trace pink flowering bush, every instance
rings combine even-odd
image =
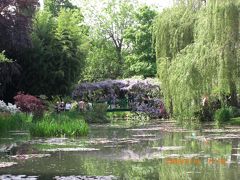
[[[18,95],[14,97],[15,103],[17,107],[19,107],[22,112],[31,113],[32,113],[34,117],[41,117],[43,114],[44,110],[44,106],[41,100],[37,98],[34,96],[27,94],[22,93],[18,93]]]

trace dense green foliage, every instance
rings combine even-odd
[[[141,75],[145,77],[150,77],[155,76],[156,72],[155,54],[152,39],[152,26],[154,18],[157,13],[153,8],[146,6],[141,6],[133,0],[129,1],[118,1],[108,0],[101,11],[96,10],[91,4],[90,2],[86,4],[86,13],[91,21],[90,25],[91,27],[90,35],[92,40],[91,46],[87,57],[85,70],[81,81],[97,81],[109,78],[116,79],[116,78],[129,77],[137,75]]]
[[[153,46],[152,29],[153,25],[153,21],[156,15],[157,14],[155,10],[148,6],[144,6],[137,9],[134,13],[134,18],[133,16],[134,24],[126,29],[124,36],[126,40],[126,42],[131,48],[129,52],[131,52],[130,53],[126,55],[125,59],[124,74],[126,76],[142,75],[145,77],[151,77],[155,76],[156,72],[156,61],[155,52]]]
[[[56,137],[63,136],[83,136],[88,134],[88,126],[82,118],[82,117],[78,115],[78,117],[74,116],[74,119],[71,115],[71,113],[64,113],[60,114],[55,114],[57,115],[51,114],[50,115],[46,114],[42,119],[42,120],[36,123],[31,125],[30,129],[30,133],[32,136],[45,137],[58,136]]]
[[[61,8],[63,8],[68,9],[66,8],[73,9],[77,9],[77,7],[72,4],[69,0],[44,0],[44,10],[48,11],[49,12],[54,16],[58,16],[59,11],[60,13]]]
[[[86,62],[84,70],[82,74],[82,81],[89,81],[91,82],[104,80],[109,78],[114,79],[115,79],[120,76],[119,75],[119,68],[121,68],[121,66],[119,62],[118,61],[117,56],[115,52],[115,49],[111,42],[107,41],[103,39],[95,39],[89,44],[91,44],[86,60]]]
[[[193,117],[196,112],[200,111],[202,105],[200,100],[204,96],[209,96],[224,101],[225,95],[231,95],[231,105],[236,105],[236,96],[239,85],[238,77],[239,65],[238,58],[239,30],[239,7],[237,1],[227,0],[228,1],[211,0],[197,8],[192,8],[196,6],[181,4],[176,6],[161,13],[158,18],[155,25],[156,51],[158,62],[158,74],[162,84],[163,93],[169,110],[176,116],[183,118]]]
[[[104,103],[96,103],[94,104],[93,105],[93,109],[91,110],[87,110],[89,111],[84,112],[84,117],[87,122],[92,123],[108,123],[109,121],[109,119],[107,119],[107,109],[108,105]]]
[[[84,64],[84,43],[82,42],[85,37],[86,26],[82,25],[83,17],[79,10],[61,9],[59,13],[58,17],[54,18],[51,14],[46,11],[41,11],[36,14],[36,18],[34,22],[32,37],[33,47],[25,53],[24,60],[21,65],[24,69],[22,81],[22,88],[32,94],[61,95],[67,93],[72,86],[79,78]]]
[[[232,125],[238,125],[239,127],[240,123],[240,117],[236,117],[238,118],[231,118],[231,119],[228,123]]]
[[[214,117],[214,119],[217,125],[219,126],[223,124],[224,123],[228,122],[230,120],[231,116],[230,112],[228,108],[223,108],[219,109],[215,112]]]

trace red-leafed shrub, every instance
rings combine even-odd
[[[36,117],[39,117],[43,115],[44,110],[44,106],[41,100],[37,98],[34,96],[27,94],[22,93],[18,93],[18,95],[14,97],[15,103],[17,107],[19,107],[22,112],[31,113]]]

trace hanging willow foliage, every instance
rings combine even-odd
[[[239,0],[208,0],[207,3],[196,9],[192,4],[180,4],[161,13],[155,23],[156,54],[158,61],[158,74],[162,84],[162,88],[166,104],[173,111],[173,115],[183,118],[188,118],[193,117],[195,112],[199,111],[201,107],[201,98],[204,96],[212,96],[221,98],[222,95],[231,94],[232,105],[236,104],[236,96],[239,89],[239,45]]]

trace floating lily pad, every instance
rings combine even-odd
[[[93,139],[88,141],[89,144],[104,144],[113,143],[114,141],[106,139],[107,138],[100,138],[98,139]]]
[[[184,146],[163,146],[161,147],[154,147],[151,149],[156,149],[162,151],[167,151],[180,150],[184,149]]]
[[[129,131],[157,131],[165,129],[162,127],[153,127],[151,128],[146,128],[132,129],[126,129]]]
[[[123,145],[115,144],[113,145],[109,145],[103,146],[106,148],[114,148],[125,147]]]
[[[152,134],[143,134],[139,135],[131,135],[134,137],[144,138],[147,137],[156,137],[156,135]]]
[[[86,152],[91,151],[98,151],[101,149],[91,148],[57,148],[55,149],[45,149],[42,151],[51,152],[55,152],[59,151],[68,152],[81,151],[85,152],[84,151]]]
[[[0,162],[0,168],[10,167],[17,164],[16,162]],[[0,177],[0,179],[1,179],[1,178]]]
[[[21,155],[17,155],[13,156],[10,157],[18,160],[25,160],[33,158],[39,158],[48,157],[51,155],[49,154],[25,154]]]
[[[5,180],[37,180],[38,178],[38,176],[34,176],[20,175],[2,175],[1,174],[0,179]]]
[[[54,179],[59,180],[116,180],[117,178],[113,176],[57,176],[55,177],[54,178]]]

